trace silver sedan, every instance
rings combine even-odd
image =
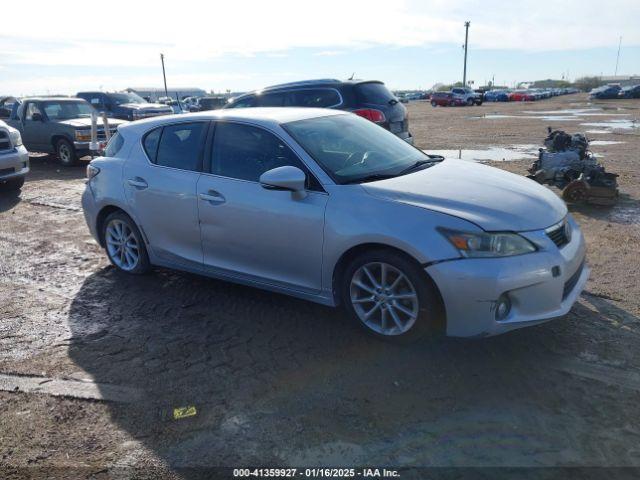
[[[583,235],[564,204],[553,192],[523,177],[479,164],[429,156],[369,121],[349,113],[319,109],[276,108],[268,109],[226,110],[148,119],[120,127],[101,158],[91,161],[82,204],[89,229],[118,269],[134,274],[146,273],[153,265],[174,268],[283,293],[332,306],[343,306],[357,323],[371,333],[388,339],[412,340],[437,330],[453,336],[489,336],[566,315],[588,279]]]

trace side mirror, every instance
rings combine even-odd
[[[263,173],[260,177],[259,181],[263,188],[274,190],[286,190],[296,193],[301,198],[306,197],[306,174],[300,169],[293,166],[281,166]]]
[[[42,122],[43,120],[43,118],[41,114],[37,112],[34,112],[32,115],[32,121],[37,121]]]

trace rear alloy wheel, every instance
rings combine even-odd
[[[145,273],[150,269],[150,265],[145,245],[141,235],[138,229],[130,217],[122,212],[115,212],[108,216],[104,223],[103,236],[105,249],[108,257],[112,264],[119,269],[128,273],[139,274]]]
[[[73,166],[77,163],[78,157],[75,148],[71,142],[65,139],[60,139],[56,144],[56,154],[61,164],[65,166]]]
[[[365,253],[353,261],[346,270],[343,282],[343,300],[353,319],[362,327],[376,336],[395,341],[414,341],[424,336],[430,331],[434,321],[440,316],[441,309],[434,287],[428,282],[426,274],[408,259],[398,253],[383,251]]]

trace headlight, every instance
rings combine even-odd
[[[23,144],[20,132],[17,130],[9,130],[9,137],[11,142],[14,147],[22,146]]]
[[[484,257],[504,257],[524,254],[537,251],[537,248],[529,241],[520,235],[512,233],[474,233],[443,229],[438,229],[460,253],[462,256],[471,258]]]
[[[75,133],[75,140],[81,142],[86,142],[91,141],[91,132],[88,130],[76,130]]]

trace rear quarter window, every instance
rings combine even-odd
[[[383,83],[372,82],[370,83],[365,83],[356,85],[355,89],[358,100],[363,103],[376,104],[382,105],[387,104],[392,100],[395,100],[395,96],[391,93]]]
[[[154,163],[156,162],[158,146],[162,130],[162,127],[159,127],[147,133],[143,139],[143,143],[144,149],[149,159]]]
[[[124,144],[123,136],[116,132],[116,133],[109,141],[105,149],[104,155],[107,157],[117,157]]]

